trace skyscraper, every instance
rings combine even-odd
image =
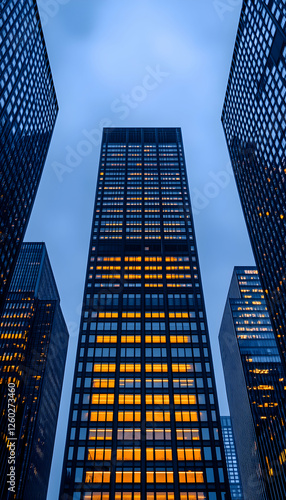
[[[60,497],[76,500],[220,500],[229,498],[225,463],[215,383],[187,180],[181,132],[178,128],[104,129],[88,261],[77,356]]]
[[[231,500],[243,500],[242,489],[240,475],[238,467],[237,456],[232,427],[231,418],[228,416],[221,416],[221,422],[222,430],[224,445],[227,467],[230,488],[231,496]]]
[[[1,0],[0,5],[0,51],[1,55],[0,98],[0,155],[1,173],[0,208],[0,310],[6,295],[17,258],[25,233],[40,180],[53,130],[58,110],[56,96],[37,7],[35,0]]]
[[[233,274],[220,331],[220,344],[228,399],[244,495],[245,499],[281,500],[286,498],[286,461],[285,400],[286,380],[281,358],[267,308],[257,269],[253,267],[240,268],[236,267]]]
[[[46,249],[44,243],[24,243],[21,248],[1,317],[0,336],[0,456],[0,499],[20,498],[24,500],[42,500],[46,497],[55,436],[68,341],[68,331],[61,311],[59,296]],[[11,463],[11,449],[16,459],[16,464]],[[11,481],[11,469],[15,464],[15,471]],[[14,494],[13,493],[13,478],[15,478]],[[15,398],[15,404],[10,398]]]
[[[234,172],[254,255],[271,313],[271,318],[285,366],[286,366],[286,249],[285,245],[286,231],[286,192],[285,188],[286,176],[285,136],[286,126],[286,83],[285,79],[286,63],[286,7],[285,0],[244,0],[238,30],[222,116],[222,120]]]

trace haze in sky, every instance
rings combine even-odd
[[[203,284],[221,412],[228,413],[218,342],[218,332],[234,265],[253,265],[253,259],[226,146],[220,119],[241,6],[241,0],[37,0],[40,12],[60,109],[49,154],[26,236],[26,241],[42,241],[46,243],[61,298],[61,303],[70,335],[70,342],[48,498],[54,500],[58,495],[65,441],[87,259],[99,158],[102,126],[135,127],[181,127],[183,136]]]

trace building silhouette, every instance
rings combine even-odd
[[[286,191],[285,187],[286,159],[285,155],[286,107],[285,97],[286,93],[285,71],[286,67],[286,17],[284,1],[270,0],[244,0],[238,30],[222,116],[222,120],[237,185],[256,263],[265,295],[269,303],[272,323],[284,364],[286,367],[286,250],[285,246],[286,232],[285,224],[286,218]]]
[[[52,134],[58,110],[57,101],[36,2],[35,0],[1,0],[0,38],[1,65],[0,78],[0,151],[1,177],[0,198],[0,310],[5,298],[25,233],[42,173]]]
[[[243,500],[241,481],[238,466],[236,448],[234,439],[232,425],[230,416],[221,416],[221,423],[224,445],[227,466],[228,474],[231,496],[231,500]]]
[[[0,416],[0,498],[5,499],[42,500],[46,498],[63,380],[68,341],[68,333],[61,309],[59,296],[45,245],[41,243],[23,243],[20,252],[1,316],[0,337]],[[16,484],[15,493],[9,492],[8,475],[11,469],[8,461],[11,444],[15,447],[16,462],[15,469]],[[15,406],[16,410],[14,416],[8,394],[10,385],[14,385]],[[14,418],[16,422],[15,429],[10,425]]]
[[[82,315],[60,495],[60,499],[115,500],[214,500],[229,499],[229,493],[214,375],[187,179],[181,132],[179,128],[104,128],[82,311]]]
[[[228,400],[244,496],[245,500],[252,499],[282,500],[286,498],[286,456],[285,407],[285,375],[282,362],[268,312],[267,305],[256,267],[236,267],[233,274],[224,313],[219,336]]]

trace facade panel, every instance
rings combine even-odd
[[[286,82],[285,78],[286,66],[286,0],[244,0],[238,30],[222,116],[222,120],[233,168],[256,263],[271,315],[272,322],[285,367],[286,365],[286,251],[285,245],[286,235],[286,190],[285,186],[286,178],[286,118]]]
[[[214,500],[229,499],[225,462],[213,368],[194,231],[181,133],[180,129],[104,129],[83,304],[78,349],[60,497],[81,500],[141,500]]]
[[[1,175],[0,208],[0,308],[5,297],[29,219],[44,165],[57,114],[58,108],[54,87],[37,7],[35,0],[1,0],[0,5],[0,51],[1,55],[0,98],[0,153]]]

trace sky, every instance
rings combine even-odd
[[[48,500],[58,498],[73,376],[98,168],[102,126],[135,127],[181,127],[182,131],[198,248],[221,414],[228,412],[218,341],[219,329],[234,265],[254,265],[253,258],[220,120],[242,1],[234,0],[37,0],[60,109],[44,171],[26,236],[25,241],[42,241],[46,243],[61,298],[61,304],[70,335],[69,348],[48,495]]]

